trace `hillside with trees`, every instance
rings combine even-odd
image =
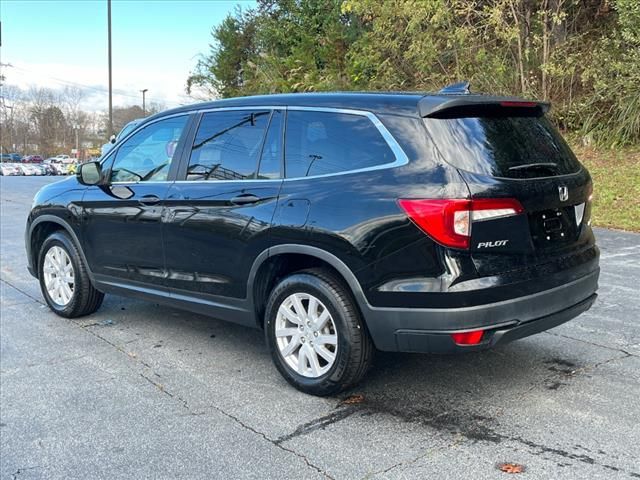
[[[67,86],[58,89],[34,86],[24,89],[12,84],[7,84],[4,78],[0,77],[0,150],[5,153],[18,152],[23,155],[32,154],[39,154],[47,157],[62,153],[69,154],[77,145],[86,157],[89,150],[96,151],[107,139],[108,112],[104,111],[89,111],[83,108],[83,102],[88,90],[77,87]],[[130,121],[144,116],[142,108],[138,105],[113,107],[113,130],[117,132]],[[150,115],[165,108],[160,104],[150,101],[145,114]]]
[[[471,81],[473,91],[514,95],[551,101],[553,119],[560,128],[585,144],[608,146],[636,145],[640,143],[640,2],[635,0],[258,0],[256,9],[238,10],[212,29],[212,43],[187,81],[187,89],[206,90],[211,97],[226,97],[259,93],[358,90],[435,91],[448,84],[464,79]]]

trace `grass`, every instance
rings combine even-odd
[[[598,149],[591,147],[572,146],[574,151],[580,160],[588,169],[593,179],[594,189],[592,215],[592,223],[597,226],[640,232],[640,147],[617,149]]]

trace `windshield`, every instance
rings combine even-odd
[[[515,117],[496,116],[492,117],[472,117],[445,119],[425,118],[424,121],[436,144],[446,161],[463,170],[497,177],[522,178],[544,177],[570,174],[579,171],[580,165],[568,146],[547,118],[531,116]]]

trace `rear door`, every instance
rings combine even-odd
[[[445,160],[456,167],[469,187],[472,199],[515,199],[523,208],[514,212],[498,209],[473,212],[470,247],[480,274],[492,274],[526,265],[543,263],[551,258],[569,254],[593,242],[590,229],[586,228],[590,213],[591,180],[589,174],[580,164],[565,142],[535,103],[503,102],[510,106],[488,108],[485,112],[476,108],[466,117],[464,110],[458,110],[457,115],[444,118],[425,118],[425,125]]]
[[[219,297],[242,299],[246,297],[246,285],[250,269],[256,256],[269,246],[269,231],[281,185],[283,111],[264,108],[249,108],[207,112],[203,113],[193,139],[188,148],[178,181],[171,185],[163,215],[167,272],[167,284],[175,296],[185,295],[199,297],[206,301],[216,302]]]

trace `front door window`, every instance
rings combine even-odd
[[[110,182],[130,182],[163,181],[167,180],[169,169],[177,146],[187,121],[187,114],[158,121],[143,128],[134,134],[118,148],[110,173]]]

